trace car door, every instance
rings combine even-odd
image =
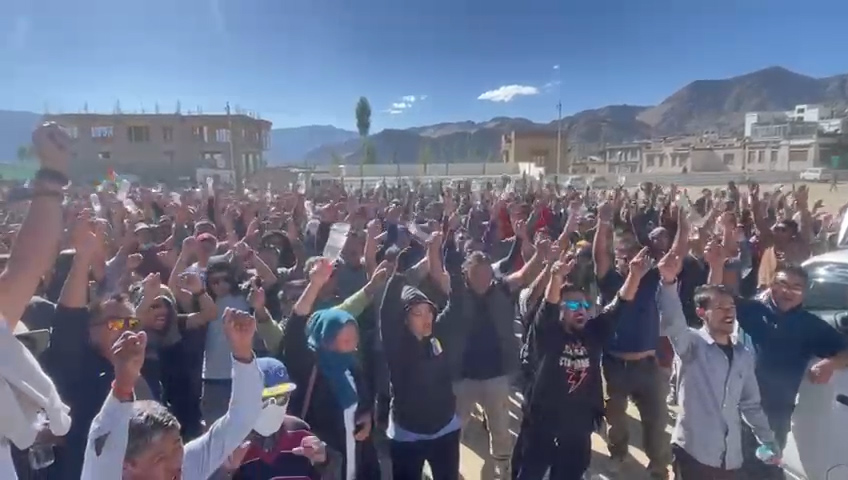
[[[811,480],[848,480],[848,371],[843,370],[837,372],[827,385],[815,385],[805,379],[800,388],[796,407],[792,421],[792,429],[784,453],[785,468],[792,477]],[[819,315],[848,337],[848,321],[844,317],[848,311],[848,265],[837,263],[815,264],[804,266],[810,275],[811,283],[804,302],[807,309]]]

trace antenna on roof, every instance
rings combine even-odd
[[[83,112],[87,114],[88,112],[89,114],[89,107],[87,102],[86,101],[83,107]]]
[[[176,103],[175,113],[178,115],[182,114],[181,113],[181,102],[178,100]]]
[[[160,107],[158,103],[159,102],[156,102],[154,108],[155,114],[160,114]]]
[[[117,100],[114,106],[113,113],[116,114],[120,114],[122,113],[121,109],[120,100]]]

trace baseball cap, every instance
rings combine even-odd
[[[296,385],[291,381],[287,370],[283,363],[276,359],[271,357],[263,357],[256,360],[263,377],[264,384],[262,394],[263,398],[272,397],[288,393],[296,389]]]

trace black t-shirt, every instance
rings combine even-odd
[[[534,327],[534,348],[538,361],[538,370],[529,389],[525,414],[533,417],[529,420],[540,422],[562,434],[587,435],[594,430],[603,413],[603,396],[600,363],[604,345],[612,334],[617,320],[615,311],[605,312],[589,321],[581,331],[567,332],[560,322],[559,306],[545,302],[539,310]]]

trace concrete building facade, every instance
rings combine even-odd
[[[501,156],[502,163],[512,164],[525,163],[531,163],[539,167],[544,168],[546,172],[553,174],[559,173],[564,174],[569,172],[569,162],[566,154],[567,150],[565,134],[563,135],[559,146],[560,150],[558,156],[557,145],[557,131],[538,130],[536,131],[512,131],[503,135],[501,145]],[[560,164],[556,165],[559,157]]]
[[[97,114],[73,114],[47,115],[44,119],[56,122],[66,128],[73,141],[73,173],[78,179],[101,178],[107,170],[135,175],[145,180],[160,181],[172,181],[182,177],[190,177],[204,183],[206,176],[222,182],[236,184],[265,166],[264,152],[269,148],[271,122],[243,114]]]

